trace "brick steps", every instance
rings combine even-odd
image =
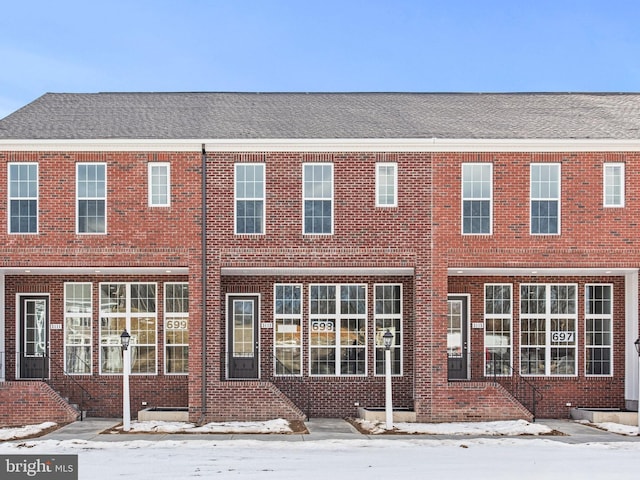
[[[37,424],[50,421],[62,424],[73,422],[79,418],[80,413],[67,402],[45,382],[37,381],[8,381],[0,383],[0,423],[4,426],[20,426],[32,424]]]

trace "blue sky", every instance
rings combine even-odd
[[[440,0],[107,0],[39,0],[4,1],[0,15],[0,118],[47,92],[150,91],[399,91],[440,92],[589,91],[640,91],[640,3],[636,0]]]

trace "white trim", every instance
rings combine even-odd
[[[304,285],[300,283],[273,283],[273,336],[272,334],[273,367],[274,377],[282,377],[286,378],[299,377],[303,377],[304,341]],[[276,372],[277,360],[276,353],[278,348],[287,348],[287,346],[278,345],[276,340],[278,324],[278,320],[299,320],[299,326],[300,338],[298,347],[300,355],[299,369],[301,373],[295,374],[288,374],[282,373],[280,374]],[[298,288],[300,292],[300,312],[296,314],[280,314],[276,312],[277,286],[284,287],[291,287]],[[290,344],[288,347],[291,348]]]
[[[0,382],[5,381],[6,375],[6,343],[5,339],[6,333],[5,327],[6,323],[5,306],[5,275],[0,273]]]
[[[466,341],[467,345],[466,354],[466,379],[468,380],[472,378],[471,366],[472,352],[472,344],[471,340],[472,336],[471,323],[471,294],[467,293],[447,293],[447,301],[456,301],[451,299],[451,297],[466,297],[466,317],[464,320],[466,324]],[[449,321],[447,313],[447,323]],[[447,368],[448,366],[448,356],[447,358]],[[452,380],[448,378],[449,383]],[[462,338],[464,343],[465,338]]]
[[[387,268],[383,267],[360,268],[356,267],[351,268],[347,267],[326,268],[302,267],[221,267],[221,275],[226,276],[414,276],[414,267],[391,267]]]
[[[493,163],[489,162],[466,162],[461,164],[461,179],[460,184],[461,188],[460,195],[461,235],[480,236],[489,236],[493,235]],[[490,216],[489,232],[464,232],[464,206],[466,201],[485,201],[489,200]],[[489,197],[473,197],[465,198],[464,191],[465,180],[464,176],[465,168],[472,166],[489,166]]]
[[[624,340],[625,396],[624,394],[626,409],[638,408],[639,388],[639,357],[634,345],[635,340],[638,338],[638,330],[639,326],[638,322],[639,310],[638,304],[639,278],[638,269],[625,275],[625,313]]]
[[[266,234],[266,211],[267,207],[266,202],[266,164],[263,162],[238,162],[234,164],[234,235],[253,236]],[[262,201],[261,232],[238,232],[237,206],[239,201]],[[238,194],[238,173],[239,167],[247,167],[249,166],[255,167],[260,166],[261,168],[262,196],[258,197],[244,196],[241,199]]]
[[[21,372],[21,361],[20,354],[22,343],[22,336],[20,317],[22,305],[21,300],[22,297],[47,297],[47,353],[50,354],[51,350],[51,333],[50,329],[51,319],[50,315],[51,311],[51,297],[50,293],[36,292],[17,292],[15,296],[15,375],[14,379],[22,379],[20,372]],[[51,363],[48,359],[47,370],[48,375],[47,379],[51,378]]]
[[[625,208],[625,189],[626,185],[625,174],[625,163],[617,162],[605,162],[603,166],[603,208]],[[621,168],[620,169],[621,190],[620,195],[620,203],[607,203],[607,178],[609,178],[607,174],[607,170],[615,167]]]
[[[552,235],[557,236],[561,235],[561,221],[562,215],[561,211],[562,197],[562,170],[561,163],[545,163],[535,162],[530,164],[529,183],[530,187],[529,192],[529,218],[530,236],[539,236]],[[532,232],[533,201],[557,202],[557,232]],[[557,181],[558,188],[557,197],[540,195],[541,196],[533,197],[533,171],[534,167],[544,167],[548,167],[557,166],[557,180],[550,179],[548,183],[552,184]]]
[[[75,219],[75,231],[76,235],[107,235],[108,233],[107,221],[108,217],[108,202],[107,198],[108,188],[108,171],[106,162],[78,162],[76,165],[75,188],[75,200],[76,204]],[[100,201],[100,200],[104,201],[104,231],[98,232],[80,232],[79,218],[80,202],[82,200],[86,201],[95,200]],[[79,170],[81,166],[104,166],[104,196],[102,197],[94,196],[96,197],[81,197],[79,194]]]
[[[302,164],[302,235],[319,236],[330,236],[334,234],[335,226],[335,193],[334,170],[334,164],[331,162],[306,162]],[[329,232],[306,232],[306,201],[329,201],[331,205],[331,223]],[[306,167],[316,167],[318,166],[330,168],[330,185],[331,193],[330,198],[312,196],[308,197],[305,195],[306,185]],[[314,179],[313,184],[317,183]]]
[[[78,139],[0,139],[0,151],[20,151],[49,152],[74,151],[83,152],[100,151],[157,152],[201,152],[203,143],[207,152],[401,152],[631,152],[640,151],[640,139],[482,139],[406,138],[375,139],[357,138],[340,139],[330,138],[308,139],[269,138],[265,139]]]
[[[92,266],[91,265],[84,267],[44,267],[32,266],[10,267],[0,268],[0,275],[97,275],[101,276],[138,274],[143,275],[185,275],[189,273],[187,267],[130,267],[126,266],[118,267],[110,267]]]
[[[512,369],[507,374],[494,372],[487,375],[487,355],[483,355],[483,373],[484,377],[490,378],[494,376],[501,377],[513,377],[515,372],[513,367],[514,343],[514,283],[504,282],[506,283],[483,283],[483,290],[483,347],[488,354],[488,348],[501,348],[496,345],[487,346],[487,320],[501,319],[508,318],[510,322],[509,341],[508,347],[510,352],[509,359],[509,365]],[[486,310],[487,300],[487,287],[502,286],[510,286],[510,314],[498,313],[488,314]]]
[[[40,221],[39,223],[39,209],[40,205],[39,192],[39,162],[8,162],[7,167],[7,233],[10,235],[37,235],[39,232]],[[35,199],[32,197],[24,197],[17,195],[12,198],[11,191],[11,185],[12,181],[11,174],[11,167],[16,165],[35,166],[36,170],[36,192],[35,196],[36,208],[36,232],[11,232],[11,202],[14,200],[26,200],[31,201]]]
[[[94,315],[93,282],[71,282],[65,281],[63,284],[63,321],[62,325],[63,329],[63,358],[65,374],[67,375],[82,376],[89,376],[93,375],[93,358],[94,348],[93,335],[94,331],[93,324]],[[88,317],[90,321],[89,344],[89,372],[83,373],[67,372],[67,346],[85,346],[85,344],[67,344],[67,320],[73,318],[81,318],[83,317]],[[87,285],[89,286],[91,313],[71,314],[67,313],[67,285]]]
[[[393,208],[398,206],[398,166],[397,162],[377,162],[375,166],[375,206],[378,208]],[[380,169],[383,167],[393,167],[393,199],[392,203],[380,203],[380,190],[383,185],[381,183],[381,174]]]
[[[168,162],[148,162],[148,167],[147,184],[148,206],[153,208],[162,207],[171,207],[171,164]],[[152,171],[154,167],[166,167],[166,178],[167,180],[166,185],[167,191],[166,195],[167,195],[165,203],[153,203],[153,175]]]
[[[377,358],[377,352],[381,345],[376,345],[377,329],[376,321],[379,319],[385,320],[399,318],[400,322],[400,345],[393,344],[393,348],[400,348],[400,374],[391,373],[393,377],[404,377],[404,361],[405,341],[404,343],[406,323],[404,317],[404,292],[402,283],[374,283],[373,288],[373,301],[372,324],[372,330],[373,340],[372,344],[373,356],[373,367],[372,369],[374,377],[385,377],[384,371],[380,374],[376,372]],[[377,287],[389,287],[399,287],[400,291],[399,297],[400,301],[400,314],[376,314],[376,305],[377,297],[376,293]],[[384,362],[384,354],[382,359]]]
[[[609,378],[614,377],[614,338],[615,310],[616,306],[614,303],[615,296],[613,283],[601,283],[593,282],[584,284],[584,305],[583,332],[584,349],[583,354],[584,376],[587,378]],[[605,319],[609,321],[609,332],[610,344],[608,344],[610,356],[609,363],[610,373],[606,374],[591,374],[587,373],[587,368],[588,362],[587,357],[587,353],[589,349],[589,345],[587,342],[587,324],[588,320],[597,320],[599,319]],[[589,287],[603,287],[605,286],[610,288],[610,300],[611,308],[609,314],[588,314],[589,304]],[[595,348],[600,348],[604,349],[608,345],[601,344],[592,346]]]
[[[448,269],[448,276],[533,276],[537,277],[552,276],[619,276],[631,274],[638,274],[638,268],[538,268],[531,266],[532,267],[512,268],[491,267],[487,268],[469,268],[461,267],[457,268],[453,267]]]
[[[171,376],[188,376],[188,372],[168,372],[167,366],[168,366],[167,357],[168,359],[167,350],[167,346],[187,346],[189,349],[189,338],[188,334],[191,324],[188,310],[185,312],[173,312],[167,313],[167,300],[168,302],[167,287],[170,285],[187,285],[187,295],[189,282],[178,282],[172,281],[163,283],[163,313],[162,317],[163,333],[163,339],[164,375]],[[167,344],[167,334],[168,330],[167,325],[167,317],[179,318],[187,320],[187,344]],[[187,358],[187,365],[188,363],[188,356]]]

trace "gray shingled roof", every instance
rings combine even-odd
[[[0,121],[0,139],[243,139],[382,138],[507,139],[640,139],[640,94],[532,93],[499,94],[461,93],[146,93],[105,93],[83,94],[48,93]]]

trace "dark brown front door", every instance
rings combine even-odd
[[[468,341],[467,334],[467,297],[463,296],[450,296],[448,300],[448,319],[447,342],[448,366],[448,380],[465,380],[468,378],[467,365]]]
[[[227,308],[228,316],[228,376],[232,379],[258,379],[259,352],[258,327],[258,296],[229,296]]]
[[[20,379],[48,378],[49,362],[48,356],[49,330],[48,297],[44,296],[24,296],[19,298],[20,337],[20,349],[19,353],[20,369]]]

